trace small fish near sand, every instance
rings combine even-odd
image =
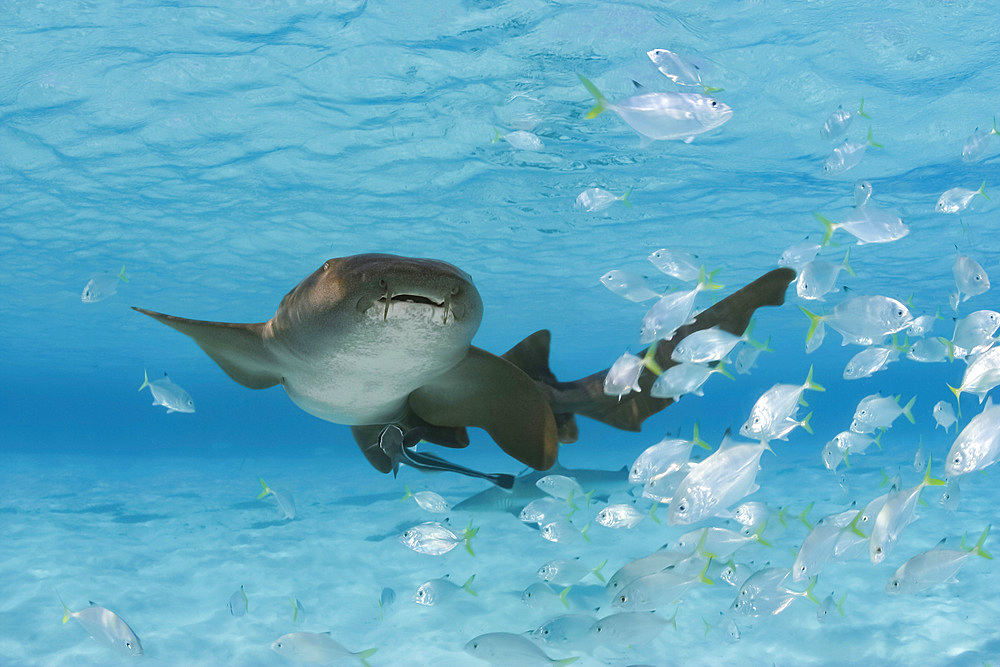
[[[65,612],[62,622],[65,624],[71,618],[75,618],[96,642],[112,647],[123,654],[133,656],[143,656],[143,650],[139,638],[126,622],[113,612],[92,602],[90,606],[74,612],[62,602]]]
[[[306,632],[293,632],[281,636],[270,645],[271,650],[288,659],[302,663],[317,664],[329,664],[352,657],[366,667],[370,667],[367,659],[376,653],[377,649],[372,648],[358,652],[352,652],[331,638],[329,632],[320,633]]]
[[[144,368],[144,380],[138,391],[142,390],[148,387],[154,398],[153,405],[165,407],[168,414],[175,412],[188,413],[195,413],[194,401],[188,392],[178,385],[172,382],[165,373],[163,378],[153,381],[149,380],[148,375]]]
[[[295,518],[296,514],[293,496],[289,493],[276,491],[272,488],[260,477],[259,482],[263,489],[257,497],[258,501],[268,496],[273,496],[277,502],[277,506],[284,519],[291,520]]]

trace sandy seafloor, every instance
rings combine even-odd
[[[440,557],[413,553],[399,542],[398,535],[413,524],[439,518],[400,498],[402,485],[369,470],[359,457],[310,456],[292,457],[107,458],[61,454],[47,457],[15,456],[2,470],[4,539],[0,548],[0,577],[5,583],[0,622],[6,628],[0,650],[4,664],[70,665],[132,663],[91,640],[74,621],[61,626],[58,594],[75,610],[91,600],[115,609],[141,637],[147,662],[166,665],[285,664],[268,646],[278,635],[294,631],[326,631],[353,651],[377,647],[371,665],[482,664],[461,651],[466,641],[483,632],[529,630],[566,611],[558,600],[534,609],[521,602],[521,591],[537,580],[535,570],[550,559],[578,556],[594,565],[607,558],[606,573],[682,534],[683,529],[644,521],[630,531],[591,526],[591,543],[552,544],[510,514],[450,512],[447,521],[459,528],[470,520],[481,529],[473,541],[475,558],[460,547]],[[799,599],[780,616],[757,619],[752,625],[737,617],[742,639],[734,643],[715,633],[706,636],[703,618],[713,619],[731,603],[736,591],[722,582],[688,591],[677,609],[677,631],[669,627],[650,645],[571,651],[546,649],[552,657],[580,656],[579,665],[848,664],[990,664],[1000,656],[1000,643],[992,623],[1000,611],[1000,577],[993,563],[973,557],[955,583],[924,594],[892,597],[882,591],[887,579],[901,561],[945,537],[978,532],[1000,498],[991,475],[978,474],[963,482],[960,508],[952,513],[938,506],[939,489],[924,491],[928,504],[881,567],[859,560],[828,565],[820,575],[816,595],[846,594],[846,617],[817,622],[815,604]],[[763,489],[754,496],[776,507],[790,502],[788,529],[767,531],[775,547],[752,545],[738,552],[737,561],[789,566],[807,529],[790,517],[804,507],[803,497],[815,500],[812,519],[848,506],[850,498],[869,499],[881,493],[879,466],[903,462],[875,452],[851,465],[849,494],[816,462],[777,442],[784,464],[765,456],[759,479]],[[447,574],[459,583],[474,573],[477,597],[460,594],[437,607],[421,607],[410,600],[421,582]],[[483,483],[447,475],[426,476],[404,468],[399,478],[414,489],[434,489],[452,503],[483,487]],[[271,499],[256,500],[259,474],[276,488],[294,493],[297,518],[284,522]],[[231,615],[226,603],[241,584],[246,588],[250,612],[240,619]],[[598,582],[588,577],[567,597],[574,605],[588,606]],[[586,466],[611,468],[625,461],[613,452],[586,455]],[[397,598],[379,620],[378,600],[383,587],[392,587]],[[293,624],[290,596],[300,600],[305,616]],[[901,466],[905,483],[916,483],[920,475]],[[575,517],[581,522],[604,505],[596,503]],[[931,452],[944,448],[944,436],[928,444]],[[672,605],[658,613],[670,617]]]

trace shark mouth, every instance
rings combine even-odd
[[[391,294],[387,293],[375,301],[374,305],[379,306],[382,311],[382,319],[387,321],[390,308],[395,305],[406,307],[413,305],[422,305],[431,307],[432,320],[440,315],[442,324],[447,324],[450,313],[452,318],[455,314],[451,312],[450,298],[438,300],[425,296],[412,294]]]

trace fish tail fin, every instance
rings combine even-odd
[[[566,587],[561,591],[560,591],[558,596],[563,605],[568,609],[570,606],[567,597],[572,588],[572,585]]]
[[[503,140],[503,136],[500,132],[498,128],[494,127],[494,135],[491,140],[491,143],[497,143]]]
[[[656,511],[660,503],[658,502],[653,502],[650,508],[649,515],[652,521],[658,525],[662,525],[660,520],[656,514]]]
[[[846,251],[842,266],[847,273],[852,277],[856,277],[856,273],[850,265],[849,262],[850,250],[849,246]]]
[[[813,430],[809,423],[812,416],[813,416],[813,412],[809,412],[799,425],[810,434],[814,434]]]
[[[58,598],[65,611],[64,610],[64,615],[62,619],[63,624],[67,623],[72,613],[68,606],[64,602],[59,594],[57,593]]]
[[[584,118],[590,119],[594,118],[607,110],[607,100],[592,82],[581,74],[577,75],[586,88],[596,100],[595,106],[590,109]]]
[[[580,656],[575,656],[562,659],[556,659],[552,661],[552,664],[557,667],[564,667],[573,663],[577,661]]]
[[[864,99],[862,96],[858,110],[858,114],[862,117],[867,119],[871,118],[869,114],[864,111]]]
[[[606,581],[601,571],[608,561],[606,559],[603,561],[594,568],[590,570],[590,573],[594,575],[597,579],[603,583]]]
[[[569,382],[557,382],[551,374],[541,382],[559,423],[560,413],[583,415],[626,431],[639,431],[644,420],[673,403],[673,399],[652,397],[648,392],[657,377],[647,366],[641,373],[638,382],[642,392],[633,392],[620,398],[604,395],[604,381],[609,369],[602,370],[585,377]],[[771,271],[698,314],[693,322],[678,329],[673,338],[658,345],[652,357],[658,366],[664,368],[676,365],[670,357],[675,344],[689,334],[716,326],[736,336],[742,335],[758,307],[783,305],[788,286],[795,276],[795,272],[787,268],[780,268]],[[538,384],[540,378],[529,373]],[[647,353],[644,349],[637,356],[642,357]]]
[[[823,238],[821,242],[821,246],[825,246],[830,245],[831,238],[836,228],[835,223],[831,220],[822,215],[817,212],[812,213],[816,219],[823,224],[825,229]]]
[[[945,384],[952,392],[956,396],[957,416],[961,419],[961,414],[960,395],[962,392],[961,387],[956,388],[951,386],[950,384]]]
[[[842,617],[846,617],[844,605],[847,595],[848,594],[844,593],[837,602],[837,607],[838,611]]]
[[[472,584],[474,580],[476,575],[474,573],[466,580],[461,588],[474,597],[478,597],[477,592],[472,588]]]
[[[981,535],[976,545],[970,549],[970,553],[973,553],[989,560],[993,560],[993,556],[982,548],[985,541],[991,529],[991,525],[987,525],[987,526]]]
[[[144,378],[143,382],[139,388],[138,391],[142,392],[141,391],[148,386],[149,386],[149,382],[148,375],[146,369],[144,369]]]
[[[985,193],[985,187],[986,183],[985,179],[978,190],[977,190],[976,194],[980,194],[981,195],[989,201],[992,201],[990,197]]]
[[[769,349],[770,337],[767,341],[763,342],[752,339],[751,334],[756,321],[752,320],[744,334],[745,342],[756,349],[763,351],[774,351]]]
[[[753,535],[753,538],[760,544],[767,547],[773,547],[773,545],[767,541],[763,539],[763,534],[766,528],[767,522],[765,519],[760,525]]]
[[[807,332],[806,339],[807,344],[811,340],[818,326],[823,320],[824,315],[816,315],[800,305],[800,310],[810,318],[810,326]]]
[[[936,338],[940,342],[947,348],[948,352],[948,356],[949,362],[953,362],[955,358],[955,347],[954,343],[950,340],[940,336]]]
[[[998,130],[996,116],[994,116],[993,121],[993,126],[991,132],[991,134],[998,135],[1000,135],[1000,130]]]
[[[719,373],[723,375],[723,376],[732,380],[735,380],[735,378],[725,367],[726,363],[725,360],[720,360],[714,370],[714,371]]]
[[[912,408],[915,403],[916,397],[917,396],[913,396],[910,400],[903,408],[902,413],[908,420],[911,424],[915,424],[915,419],[912,413]]]
[[[778,513],[777,517],[779,521],[783,527],[787,527],[787,524],[785,520],[785,515],[787,512],[789,507],[790,506],[786,505],[780,509]]]
[[[699,581],[704,584],[709,585],[714,585],[715,582],[706,575],[714,557],[710,556],[707,560],[704,567],[699,576]]]
[[[880,483],[879,488],[881,488],[885,486],[889,483],[891,479],[886,472],[884,468],[880,468],[881,476],[882,474],[882,479]]]
[[[409,488],[408,485],[404,484],[404,493],[400,500],[401,502],[413,497],[414,494],[412,492]]]
[[[710,272],[706,272],[703,265],[700,269],[700,273],[698,285],[707,291],[712,291],[721,289],[725,287],[725,285],[715,281],[715,276],[719,273],[720,268]]]
[[[813,501],[799,514],[797,518],[808,528],[811,530],[814,526],[808,520],[808,515],[814,506],[815,501]]]
[[[812,390],[816,391],[825,392],[826,390],[824,387],[818,384],[813,381],[813,372],[814,368],[811,364],[804,385],[805,390]]]
[[[462,536],[466,549],[471,556],[476,557],[471,545],[471,540],[475,537],[479,530],[479,527],[473,527],[471,519],[466,529],[464,529]]]
[[[884,430],[880,430],[874,439],[874,443],[875,443],[879,450],[882,450],[881,438],[886,431]]]
[[[262,478],[259,477],[259,482],[263,489],[257,497],[257,499],[261,499],[269,494],[273,494],[273,491]]]
[[[869,126],[867,136],[867,142],[870,146],[878,148],[884,148],[884,146],[874,141],[872,135],[872,130]]]
[[[629,198],[634,188],[630,187],[620,198],[623,203],[627,208],[631,208],[632,206]]]
[[[129,284],[130,281],[126,274],[124,263],[121,268],[120,272],[118,276],[119,280]],[[985,181],[984,184],[985,186]]]
[[[867,539],[869,537],[863,533],[858,526],[858,522],[863,514],[865,510],[859,510],[848,526],[851,532],[859,537]]]
[[[812,601],[818,606],[822,605],[821,601],[814,596],[812,592],[818,580],[817,575],[811,578],[809,585],[804,592],[806,598]]]
[[[693,434],[692,441],[698,446],[706,450],[711,450],[711,445],[705,441],[700,437],[700,427],[698,422],[695,422],[693,429]]]
[[[378,648],[371,648],[354,654],[360,663],[365,667],[371,667],[370,663],[368,663],[367,659],[373,656],[377,652]]]
[[[663,370],[655,360],[656,352],[659,340],[653,342],[647,350],[642,358],[642,365],[651,372],[658,376],[662,374]]]
[[[707,637],[713,626],[703,617],[703,622],[705,626],[704,636],[706,636]]]
[[[581,535],[585,541],[589,544],[591,540],[589,536],[589,529],[592,523],[587,522],[581,531]]]
[[[846,468],[850,468],[849,458],[849,450],[845,449],[843,452],[843,457],[845,464]]]
[[[943,486],[947,483],[941,479],[931,477],[932,457],[929,455],[927,465],[925,471],[925,475],[922,483],[926,486]]]
[[[668,623],[672,625],[673,628],[676,632],[677,628],[677,623],[676,621],[679,609],[679,606],[675,608],[674,613],[670,619],[668,619]]]

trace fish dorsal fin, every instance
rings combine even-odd
[[[253,389],[262,389],[282,383],[282,376],[263,341],[262,334],[264,323],[244,324],[191,320],[133,307],[136,311],[145,314],[190,337],[236,382]]]
[[[519,461],[538,470],[546,470],[554,464],[558,451],[557,429],[551,408],[545,396],[528,375],[506,360],[475,347],[470,347],[468,354],[456,367],[409,394],[409,406],[419,417],[435,425],[458,427],[473,426],[485,429],[505,452]]]

